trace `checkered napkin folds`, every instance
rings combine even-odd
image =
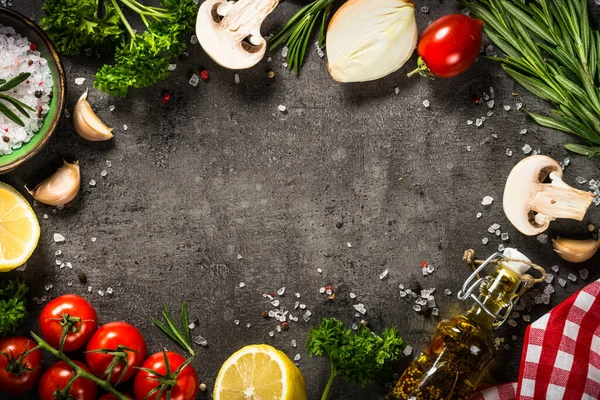
[[[474,396],[472,400],[510,400],[514,399],[527,400],[550,400],[563,399],[567,400],[600,399],[600,279],[571,296],[527,328],[519,375],[519,382],[504,384],[490,388]]]

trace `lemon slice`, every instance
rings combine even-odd
[[[299,369],[284,353],[268,345],[252,345],[243,348],[232,355],[223,365],[220,370],[215,384],[214,395],[214,400],[307,400],[307,395],[305,381]]]
[[[0,272],[7,272],[25,263],[31,255],[36,247],[40,236],[40,228],[36,215],[27,201],[22,195],[9,185],[0,182]]]

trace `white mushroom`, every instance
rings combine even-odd
[[[206,0],[199,9],[196,26],[196,34],[200,43],[204,50],[215,62],[224,67],[235,70],[246,69],[256,65],[264,56],[267,47],[267,43],[260,33],[260,28],[262,23],[278,4],[279,0],[240,0],[236,2],[223,0]]]
[[[505,214],[512,224],[522,233],[529,236],[540,234],[548,228],[550,222],[558,218],[582,220],[594,197],[592,193],[575,189],[571,187],[562,181],[562,169],[558,162],[546,156],[537,155],[525,158],[514,167],[506,182],[503,200],[503,206]]]
[[[555,252],[564,260],[574,263],[579,263],[584,262],[592,258],[600,247],[600,241],[596,239],[579,240],[560,238],[561,237],[552,240],[552,242]]]

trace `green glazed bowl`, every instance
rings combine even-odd
[[[52,98],[50,102],[50,108],[44,119],[41,129],[35,133],[32,139],[20,148],[15,150],[11,154],[0,156],[0,175],[16,168],[40,152],[48,142],[54,132],[65,109],[66,97],[66,82],[64,70],[57,51],[52,42],[38,25],[19,13],[0,7],[0,24],[11,27],[22,36],[26,36],[30,42],[35,43],[39,52],[48,62],[53,80]]]

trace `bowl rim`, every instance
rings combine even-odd
[[[0,167],[0,174],[6,173],[15,169],[38,154],[48,143],[57,128],[66,105],[66,78],[63,66],[56,48],[53,43],[43,30],[34,22],[25,16],[15,11],[5,8],[0,7],[0,12],[23,22],[31,28],[42,40],[49,50],[51,56],[58,70],[58,87],[59,95],[57,96],[59,101],[57,118],[53,120],[48,128],[48,132],[41,139],[32,149],[14,161],[10,163]]]

